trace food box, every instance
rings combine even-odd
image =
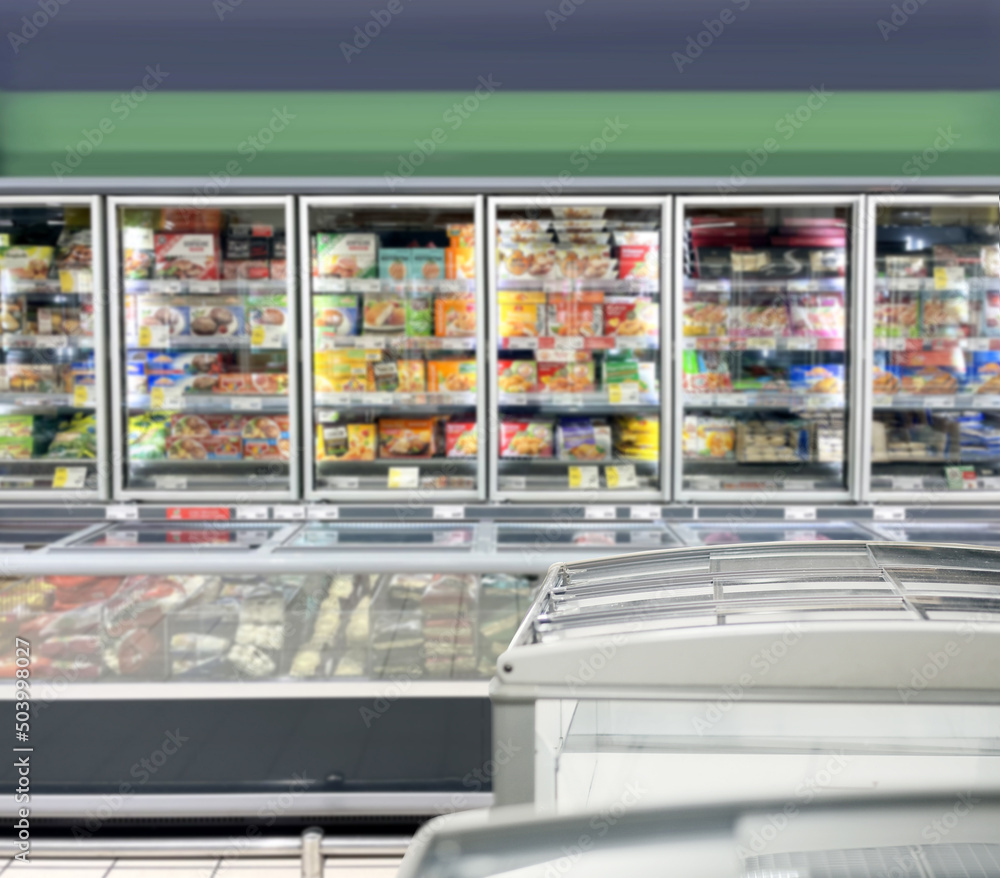
[[[731,392],[733,388],[727,359],[725,355],[717,352],[706,352],[686,350],[682,355],[682,385],[685,393],[720,393]]]
[[[498,333],[501,338],[537,337],[545,334],[546,306],[546,295],[542,292],[514,292],[500,291],[498,298],[499,319],[498,324]]]
[[[555,246],[543,243],[535,244],[520,244],[504,245],[502,241],[497,250],[499,279],[528,280],[549,279],[559,277]]]
[[[405,304],[405,332],[408,337],[428,337],[432,335],[434,321],[433,298],[429,296],[407,296]]]
[[[919,298],[915,295],[911,297],[904,294],[895,294],[893,301],[877,301],[874,308],[874,335],[878,338],[917,338],[920,333],[920,309]]]
[[[604,309],[604,334],[610,336],[617,335],[631,337],[645,336],[651,338],[659,338],[659,307],[657,303],[648,299],[621,297],[606,298]]]
[[[525,233],[533,235],[545,235],[550,225],[549,221],[544,221],[529,219],[498,219],[496,223],[499,235],[504,236],[516,233]]]
[[[358,295],[326,295],[313,297],[313,322],[316,333],[318,347],[321,336],[352,336],[358,334]]]
[[[48,277],[55,250],[50,246],[11,246],[0,249],[0,276],[20,281],[44,280]]]
[[[734,306],[729,310],[734,321],[730,328],[730,334],[737,337],[783,337],[789,334],[790,319],[788,309],[784,304],[774,305]]]
[[[809,425],[800,421],[785,422],[777,419],[763,420],[742,421],[738,426],[736,456],[741,462],[756,463],[793,462],[810,459],[811,433]]]
[[[411,255],[411,260],[413,275],[417,280],[434,281],[445,278],[446,264],[444,250],[435,248],[413,248]]]
[[[318,460],[365,461],[374,460],[376,456],[376,425],[368,423],[358,424],[318,424]]]
[[[1000,395],[1000,351],[985,351],[972,353],[971,380],[977,385],[976,393]]]
[[[538,389],[537,365],[534,360],[499,360],[498,365],[498,388],[500,392],[511,393],[532,393]]]
[[[154,270],[155,260],[154,232],[151,228],[125,227],[122,232],[123,246],[123,269],[125,279],[135,280],[152,279]]]
[[[315,356],[316,390],[320,392],[365,392],[374,389],[370,370],[371,358],[365,350],[340,351],[318,352]],[[378,351],[372,352],[378,356]]]
[[[242,336],[244,332],[244,310],[243,306],[228,305],[224,306],[193,306],[189,308],[190,334],[194,336],[205,337]]]
[[[0,302],[0,328],[5,333],[18,333],[22,331],[26,314],[26,307],[24,298],[10,297],[4,297]]]
[[[30,437],[0,437],[0,460],[27,460],[32,458],[34,450],[34,440]]]
[[[244,424],[242,432],[244,459],[267,459],[288,460],[290,456],[289,416],[274,415],[248,418]]]
[[[476,234],[476,228],[474,223],[463,223],[459,224],[448,224],[446,227],[446,232],[449,239],[449,247],[457,247],[472,248],[475,246]]]
[[[0,417],[0,438],[21,438],[33,436],[34,416],[30,415],[5,415]]]
[[[500,458],[552,458],[554,453],[553,442],[553,422],[549,420],[530,420],[506,419],[500,423]]]
[[[567,392],[572,393],[595,391],[595,373],[593,361],[564,363],[556,362],[542,362],[537,364],[538,379],[540,390],[557,393]]]
[[[27,317],[22,330],[25,334],[49,336],[62,334],[78,337],[91,337],[93,333],[93,304],[85,304],[81,307],[45,305],[27,308]]]
[[[90,229],[76,229],[64,228],[60,234],[56,245],[55,262],[57,269],[70,271],[90,268],[92,263],[92,233]]]
[[[564,418],[559,420],[556,437],[559,459],[582,461],[602,461],[611,459],[611,429],[607,423],[589,418],[568,419]]]
[[[602,220],[606,211],[606,207],[602,206],[563,206],[551,208],[553,216],[556,220],[564,221],[569,220]]]
[[[201,437],[177,436],[169,436],[166,441],[166,458],[171,459],[200,460],[231,460],[240,459],[243,453],[241,437],[237,436],[210,435]]]
[[[736,422],[735,418],[699,416],[685,416],[683,428],[683,435],[684,457],[705,457],[715,459],[731,460],[735,458]]]
[[[845,369],[844,365],[792,365],[789,371],[789,382],[792,390],[798,392],[833,394],[844,394]]]
[[[729,319],[729,307],[724,304],[708,302],[694,302],[683,304],[682,321],[683,336],[727,336]]]
[[[908,393],[932,395],[950,395],[959,391],[966,382],[967,376],[965,359],[962,350],[953,350],[925,351],[895,354],[888,370],[900,377],[901,392]]]
[[[427,387],[429,392],[473,392],[476,388],[476,360],[432,360],[427,362]]]
[[[391,360],[372,364],[372,373],[374,385],[374,390],[382,392],[394,392],[398,390],[399,384],[399,378],[396,360]]]
[[[64,367],[51,365],[32,365],[8,362],[5,369],[6,381],[6,389],[15,393],[57,393],[68,391],[66,377],[69,373]]]
[[[938,291],[936,292],[925,292],[922,297],[921,310],[921,321],[925,335],[952,337],[960,337],[968,334],[970,318],[970,304],[967,295],[954,291]]]
[[[799,297],[790,305],[791,335],[816,338],[843,338],[845,333],[846,313],[842,299],[838,296],[829,296],[816,295]]]
[[[435,336],[440,337],[469,337],[475,335],[476,325],[475,301],[472,296],[447,298],[440,297],[435,300]]]
[[[326,233],[320,232],[315,235],[317,269],[320,277],[357,278],[376,278],[376,259],[378,240],[376,234],[364,233]]]
[[[212,234],[173,234],[157,233],[154,237],[155,267],[155,277],[169,279],[214,280],[219,279],[219,245],[217,236]]]
[[[233,280],[261,280],[270,278],[270,267],[267,259],[225,259],[223,263],[222,279]]]
[[[478,450],[478,433],[475,421],[456,419],[445,423],[445,456],[451,458],[469,458],[476,457]]]
[[[632,459],[655,461],[659,458],[660,425],[658,416],[648,416],[624,415],[613,418],[613,434],[616,452],[621,456]]]
[[[432,457],[436,452],[436,424],[434,418],[389,419],[383,418],[378,421],[379,447],[379,457],[384,458],[414,459]]]
[[[404,333],[406,325],[406,310],[403,297],[383,294],[365,294],[363,310],[363,326],[365,332],[390,333]]]
[[[611,248],[607,246],[570,245],[556,245],[556,262],[560,277],[568,279],[599,279],[616,277],[617,262],[611,258]]]
[[[247,420],[246,416],[240,415],[213,414],[201,415],[178,413],[170,417],[168,435],[199,438],[214,436],[242,437],[242,432]]]
[[[170,337],[181,337],[188,336],[190,332],[190,310],[188,306],[169,306],[141,303],[138,309],[138,326],[166,326]]]
[[[270,297],[251,297],[247,299],[245,312],[248,331],[252,334],[254,327],[277,327],[282,333],[287,329],[288,320],[287,300],[285,296],[274,296]]]
[[[287,280],[287,264],[285,259],[271,259],[269,265],[270,278],[273,280]]]
[[[399,383],[398,392],[411,393],[426,391],[425,365],[423,360],[400,360],[396,363]]]
[[[400,282],[411,279],[414,275],[414,266],[411,258],[412,248],[384,248],[379,251],[378,257],[379,267],[379,278]]]
[[[140,460],[162,459],[164,457],[169,424],[169,416],[158,413],[146,413],[139,415],[129,417],[128,436],[128,454],[131,459]]]
[[[474,280],[476,275],[475,250],[472,246],[451,246],[445,250],[445,277],[449,279],[459,279]]]
[[[594,291],[571,294],[552,294],[548,296],[547,315],[547,334],[553,336],[597,337],[603,335],[603,293]]]

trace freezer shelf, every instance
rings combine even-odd
[[[661,286],[664,230],[668,219],[667,201],[641,198],[554,200],[545,208],[515,197],[491,200],[490,244],[494,294],[491,303],[490,377],[497,433],[491,450],[492,486],[499,499],[536,500],[545,497],[613,496],[658,499],[664,494],[660,433],[665,409],[663,391],[663,329],[666,324]]]
[[[123,499],[209,498],[226,500],[247,496],[276,499],[297,497],[299,440],[296,310],[293,297],[294,263],[289,261],[292,198],[212,198],[197,208],[178,199],[111,198],[115,353],[113,390],[120,427],[116,434],[116,492]]]
[[[851,411],[857,394],[850,356],[858,264],[856,216],[860,200],[844,198],[745,198],[736,199],[691,198],[678,200],[676,284],[684,293],[676,298],[675,337],[681,351],[675,386],[681,447],[675,457],[677,496],[682,499],[789,495],[794,492],[817,492],[829,500],[846,500],[855,493],[850,469]]]
[[[102,220],[98,198],[11,197],[0,200],[0,445],[0,489],[9,500],[36,500],[73,496],[85,501],[107,497],[106,467],[99,465],[107,459],[108,418],[103,297],[93,292],[103,288]]]
[[[303,307],[308,319],[307,352],[308,396],[312,407],[307,450],[308,498],[394,500],[415,491],[427,501],[485,498],[485,466],[481,234],[482,202],[477,198],[305,198],[302,203],[302,261],[310,267],[310,281],[303,290]]]
[[[870,387],[873,403],[867,488],[871,498],[906,497],[918,493],[946,494],[959,500],[1000,496],[1000,214],[995,199],[914,196],[888,206],[871,206],[871,244],[874,299],[870,307],[870,342],[873,348]]]

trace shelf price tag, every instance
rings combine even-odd
[[[153,387],[150,393],[150,408],[154,410],[172,409],[171,410],[183,409],[184,405],[182,389],[173,387]]]
[[[944,290],[953,289],[965,283],[965,269],[961,266],[939,266],[934,268],[934,284],[935,290]]]
[[[892,490],[911,491],[918,491],[923,489],[924,483],[923,477],[905,477],[895,476],[890,478],[890,482]]]
[[[876,506],[873,510],[873,519],[876,521],[902,521],[906,519],[906,507]]]
[[[143,326],[139,328],[139,347],[144,348],[166,348],[169,344],[169,327],[165,325],[156,325],[154,326]]]
[[[630,510],[630,518],[634,520],[659,520],[662,516],[662,511],[661,507],[649,505],[650,506],[633,506]]]
[[[285,344],[285,335],[283,327],[272,325],[258,325],[253,327],[251,334],[251,346],[263,348],[282,348]]]
[[[126,504],[108,505],[105,510],[105,517],[109,520],[138,520],[139,516],[139,510],[137,506]]]
[[[607,505],[598,505],[594,506],[589,506],[585,507],[585,519],[594,520],[612,520],[616,518],[617,511],[615,506]]]
[[[608,388],[608,392],[609,404],[637,405],[639,402],[639,385],[634,382],[625,382],[617,384],[611,384]]]
[[[339,511],[339,507],[335,506],[330,506],[322,505],[318,506],[309,507],[308,512],[308,518],[311,520],[336,520],[340,518]]]
[[[57,467],[54,472],[52,485],[53,489],[79,490],[85,488],[87,467]]]
[[[387,484],[389,489],[415,489],[419,487],[419,467],[391,467],[388,471],[388,475]]]
[[[93,389],[93,385],[85,385],[81,384],[74,387],[73,402],[74,407],[80,408],[84,408],[93,406],[92,393]]]
[[[618,465],[605,467],[605,476],[607,485],[609,489],[633,489],[638,488],[638,484],[636,474],[636,469],[634,465]]]
[[[452,520],[465,518],[465,507],[460,505],[437,505],[433,507],[433,518],[437,519]]]
[[[269,517],[269,507],[265,506],[238,506],[236,509],[236,520],[267,520]]]
[[[287,505],[273,507],[273,515],[276,520],[304,520],[306,517],[306,511],[304,507]]]
[[[187,489],[188,480],[186,476],[164,475],[154,476],[154,483],[157,490],[170,491]]]
[[[570,466],[568,470],[568,481],[570,489],[591,490],[599,489],[600,485],[599,474],[599,468],[595,466]]]
[[[262,399],[258,397],[238,398],[232,398],[231,405],[231,409],[235,411],[254,411],[262,409]]]
[[[795,506],[797,507],[785,507],[785,520],[790,521],[813,521],[817,520],[817,511],[815,507]]]

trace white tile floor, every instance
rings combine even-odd
[[[223,860],[207,859],[124,859],[120,860],[58,859],[37,858],[32,860],[25,875],[31,878],[300,878],[300,862],[296,859],[263,859],[246,857]],[[364,858],[352,859],[343,858],[326,860],[325,878],[396,878],[399,859]],[[26,866],[4,858],[0,863],[0,878],[13,878]]]

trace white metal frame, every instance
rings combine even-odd
[[[664,502],[670,498],[670,452],[672,437],[671,407],[669,403],[671,358],[669,341],[672,337],[671,284],[670,264],[672,235],[671,221],[673,196],[638,197],[632,196],[557,197],[541,196],[545,208],[556,206],[602,206],[610,208],[657,207],[661,212],[660,285],[661,319],[660,354],[660,431],[659,490],[616,490],[600,489],[592,494],[567,488],[559,491],[523,491],[501,490],[499,486],[499,442],[490,442],[490,498],[499,501],[545,502],[550,501],[567,503],[592,502]],[[539,200],[524,196],[489,197],[488,201],[489,309],[489,366],[490,390],[489,413],[491,427],[498,431],[500,422],[498,377],[499,341],[497,321],[498,305],[496,226],[498,208],[523,208],[539,210]]]
[[[846,487],[839,491],[782,491],[761,505],[771,507],[800,503],[843,503],[855,500],[860,496],[860,449],[863,415],[861,385],[863,378],[859,355],[862,333],[861,311],[865,300],[870,298],[870,290],[861,285],[866,257],[861,230],[863,199],[861,195],[763,196],[697,196],[676,198],[674,229],[674,350],[682,350],[684,268],[683,254],[686,210],[690,207],[716,207],[722,209],[733,207],[846,207],[852,210],[851,231],[851,258],[847,304],[850,320],[847,336],[849,394],[846,401],[845,448]],[[684,490],[682,442],[675,442],[673,463],[675,500],[683,502],[757,502],[758,491]],[[682,369],[675,359],[674,380],[674,423],[683,424],[684,398],[682,388]]]
[[[109,470],[113,467],[109,451],[109,409],[107,359],[106,279],[103,200],[100,196],[55,195],[50,196],[5,196],[0,199],[0,207],[85,206],[90,209],[92,242],[93,334],[93,350],[95,370],[94,406],[97,423],[97,489],[50,489],[2,490],[4,500],[60,502],[69,505],[109,499]]]
[[[205,198],[154,196],[113,197],[108,199],[108,241],[111,319],[115,322],[111,329],[111,396],[116,428],[113,433],[113,495],[115,499],[192,502],[215,501],[261,502],[296,499],[301,496],[301,451],[302,447],[298,361],[299,355],[295,280],[298,276],[296,264],[294,196],[234,196]],[[286,241],[286,286],[288,325],[288,395],[289,433],[292,458],[289,462],[289,484],[286,490],[248,491],[244,489],[183,491],[128,488],[125,483],[127,419],[124,367],[123,311],[124,293],[122,285],[118,210],[125,207],[167,207],[171,206],[210,208],[275,208],[284,208]]]
[[[943,502],[962,504],[993,503],[1000,501],[1000,490],[935,492],[931,491],[901,491],[871,489],[874,406],[874,307],[876,295],[877,260],[877,212],[880,207],[947,205],[977,207],[998,207],[997,195],[946,195],[942,194],[910,195],[885,194],[865,196],[865,242],[867,250],[865,261],[865,318],[863,334],[857,348],[864,358],[864,370],[862,376],[864,398],[862,411],[866,414],[861,449],[861,467],[862,473],[861,498],[864,502],[937,505]]]
[[[406,493],[395,489],[365,490],[320,488],[316,486],[315,434],[313,421],[314,379],[312,320],[312,287],[310,241],[310,211],[314,208],[330,207],[399,206],[414,208],[452,207],[472,210],[476,229],[475,249],[476,273],[474,298],[477,316],[476,341],[477,382],[476,413],[479,436],[476,471],[477,485],[474,490],[449,489],[439,490],[419,489],[420,505],[431,503],[484,500],[486,496],[486,451],[487,442],[485,388],[485,332],[484,327],[486,300],[484,289],[485,271],[482,242],[484,211],[484,197],[480,195],[468,196],[356,196],[303,197],[299,199],[302,329],[303,354],[302,415],[309,419],[303,432],[306,437],[303,458],[305,470],[305,498],[309,500],[323,499],[352,502],[361,501],[401,501]]]

